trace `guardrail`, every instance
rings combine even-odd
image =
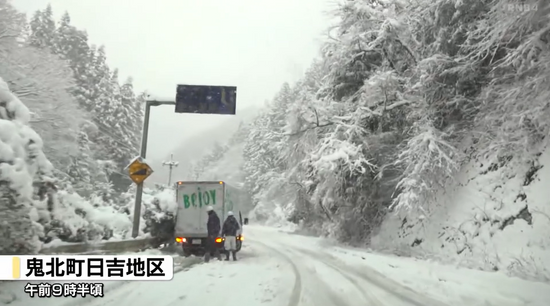
[[[45,248],[39,251],[40,254],[52,254],[67,253],[78,254],[96,252],[106,252],[110,253],[127,252],[133,252],[152,247],[154,243],[155,238],[141,238],[143,239],[138,239],[118,241],[111,241],[96,243],[91,243],[89,244],[85,243],[71,244]]]

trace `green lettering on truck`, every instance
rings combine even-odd
[[[209,190],[202,192],[201,191],[200,187],[198,187],[196,192],[189,194],[183,194],[183,200],[184,208],[187,209],[191,207],[191,206],[196,207],[201,207],[209,205],[216,205],[216,189]]]
[[[212,205],[215,205],[216,203],[216,192],[217,191],[213,190],[208,191],[210,192],[210,194],[212,201]]]
[[[197,188],[198,192],[199,206],[200,207],[202,207],[202,196],[201,192],[200,187]]]
[[[189,196],[185,194],[183,196],[184,205],[184,209],[185,207],[186,209],[190,207]]]
[[[203,199],[204,199],[204,203],[205,205],[209,205],[210,201],[210,197],[208,192],[204,192]]]

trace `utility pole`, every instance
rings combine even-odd
[[[170,161],[165,161],[163,162],[163,166],[168,166],[169,168],[169,173],[168,186],[170,186],[171,185],[172,173],[173,168],[177,167],[179,164],[179,162],[175,161],[173,161],[173,154],[171,154]]]

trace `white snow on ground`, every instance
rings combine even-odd
[[[513,158],[505,165],[494,165],[489,162],[475,161],[466,166],[456,178],[456,182],[440,192],[437,198],[438,205],[426,205],[432,208],[421,218],[419,214],[407,212],[397,216],[389,216],[381,228],[378,235],[371,240],[373,248],[386,252],[422,258],[432,258],[445,263],[457,263],[462,266],[490,270],[499,270],[528,279],[546,281],[550,281],[550,194],[548,188],[550,177],[550,148],[539,148],[540,156],[531,164],[520,164]]]
[[[500,272],[487,272],[462,268],[416,259],[370,253],[365,250],[340,247],[333,246],[335,242],[324,239],[294,235],[287,232],[272,228],[249,226],[247,232],[252,232],[254,236],[261,237],[261,241],[272,241],[286,245],[292,248],[314,250],[319,258],[326,256],[334,263],[339,263],[366,274],[371,273],[371,278],[376,279],[386,277],[425,296],[442,302],[450,306],[457,305],[497,305],[501,306],[534,305],[546,306],[550,304],[550,284],[528,281],[517,278],[509,277]]]
[[[185,271],[175,274],[174,279],[168,282],[136,282],[123,287],[102,299],[89,304],[89,306],[112,305],[120,306],[181,305],[222,305],[226,306],[261,305],[284,305],[289,298],[286,284],[292,284],[292,277],[288,275],[288,264],[282,263],[260,248],[253,246],[246,246],[240,253],[240,262],[222,262],[214,261],[208,264],[199,264]]]
[[[10,289],[18,298],[9,305],[16,306],[84,306],[146,306],[191,305],[214,306],[224,305],[253,306],[259,305],[288,306],[377,306],[381,305],[394,306],[414,305],[419,306],[498,306],[550,306],[550,285],[508,277],[500,272],[486,272],[455,267],[421,260],[370,253],[365,250],[333,246],[335,242],[324,239],[296,235],[280,229],[255,226],[247,226],[244,246],[238,262],[219,262],[215,260],[204,265],[201,258],[189,258],[177,257],[175,261],[176,274],[173,280],[160,282],[107,282],[105,297],[101,299],[49,299],[45,300],[25,298],[21,282],[3,283],[0,289],[3,293]],[[160,251],[151,250],[147,253],[155,254]]]
[[[361,251],[338,248],[329,248],[338,259],[356,267],[366,265],[384,275],[416,291],[451,305],[548,305],[550,301],[550,288],[548,284],[532,282],[506,276],[501,273],[494,273],[455,267],[416,259],[368,253]]]
[[[92,306],[108,305],[119,306],[205,305],[228,306],[259,305],[272,306],[285,305],[288,300],[293,280],[289,264],[275,257],[263,248],[253,245],[245,245],[239,254],[240,260],[236,262],[219,262],[215,260],[208,264],[202,264],[202,258],[185,258],[177,256],[175,260],[175,275],[172,281],[142,282],[110,281],[105,283],[105,298],[78,298],[32,299],[24,294],[23,287],[27,282],[12,282],[1,284],[0,291],[7,297],[6,292],[13,292],[17,299],[9,304],[11,306],[79,306],[83,305]],[[160,251],[152,250],[145,253],[151,255],[160,254]]]
[[[60,203],[65,203],[62,208],[58,202],[54,208],[54,214],[58,220],[64,220],[64,224],[75,233],[80,228],[89,223],[97,224],[105,226],[113,230],[113,237],[107,240],[89,241],[87,243],[98,243],[127,240],[132,238],[130,237],[132,226],[133,210],[134,206],[133,193],[128,193],[127,207],[130,213],[129,215],[116,210],[110,206],[95,207],[77,194],[71,194],[64,191],[59,191],[57,197]],[[173,189],[165,189],[161,191],[150,189],[144,189],[142,200],[142,214],[147,210],[151,210],[155,212],[155,217],[161,219],[166,212],[170,212],[174,213],[176,208],[175,195]],[[55,239],[50,242],[42,245],[42,248],[54,248],[59,246],[79,244],[61,241],[60,239]],[[49,214],[46,209],[46,202],[35,205],[43,218],[49,218]],[[137,239],[149,237],[149,233],[144,233],[144,229],[146,225],[146,220],[142,217],[140,223],[140,231]],[[85,219],[80,215],[75,214],[73,210],[66,209],[69,207],[78,208],[86,213]],[[157,211],[156,202],[163,211]]]

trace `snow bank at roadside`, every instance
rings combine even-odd
[[[146,234],[159,239],[159,243],[163,243],[168,239],[173,239],[173,233],[174,219],[177,209],[175,190],[171,188],[162,187],[157,189],[151,189],[147,188],[143,189],[140,224],[140,235]],[[125,196],[125,204],[122,210],[129,215],[130,218],[133,219],[135,200],[135,190],[130,190]]]
[[[346,264],[358,268],[366,266],[395,281],[417,292],[440,301],[448,305],[488,305],[511,306],[521,305],[546,306],[550,304],[550,285],[507,276],[502,273],[494,273],[451,266],[438,263],[411,258],[402,258],[395,256],[370,253],[363,251],[335,247],[329,249],[333,255]]]
[[[433,261],[375,253],[370,250],[340,246],[334,246],[338,243],[327,238],[309,237],[289,233],[279,229],[259,226],[250,226],[249,231],[254,233],[254,236],[266,240],[282,241],[286,244],[299,248],[306,248],[320,254],[325,253],[348,266],[366,273],[377,273],[417,292],[450,305],[460,305],[483,306],[491,305],[508,306],[526,305],[535,306],[545,306],[550,305],[550,284],[525,280],[509,276],[502,272],[489,272],[464,268],[439,263]],[[254,243],[249,239],[249,243]]]
[[[380,251],[421,258],[432,258],[442,262],[453,263],[468,267],[492,271],[504,271],[509,274],[532,280],[550,281],[550,199],[548,189],[550,178],[550,148],[542,148],[531,163],[519,164],[513,157],[501,158],[497,162],[473,161],[456,177],[456,184],[439,193],[438,203],[433,210],[422,215],[412,212],[389,216],[382,226],[378,235],[372,239],[372,247]]]
[[[135,193],[131,191],[123,195],[126,205],[121,207],[111,206],[100,206],[94,205],[77,194],[64,191],[58,191],[51,215],[48,210],[46,202],[37,203],[35,208],[36,214],[40,219],[51,223],[51,220],[62,220],[61,228],[66,231],[63,235],[42,246],[43,248],[47,248],[83,242],[98,243],[106,241],[117,241],[130,239],[133,225],[133,217]],[[150,212],[154,218],[161,219],[169,212],[174,212],[176,208],[174,191],[169,189],[158,190],[145,188],[142,200],[142,217],[140,223],[140,230],[138,238],[144,238],[151,235],[146,229],[147,225],[147,218],[143,218]],[[78,235],[87,235],[84,238]],[[74,239],[79,241],[70,241]]]

